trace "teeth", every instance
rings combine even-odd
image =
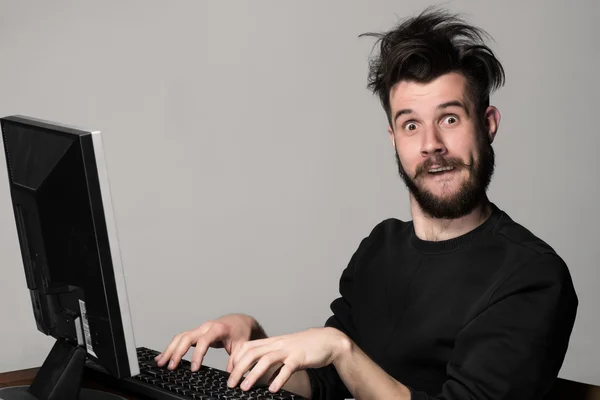
[[[435,172],[439,172],[451,170],[454,168],[452,167],[439,167],[441,168],[430,169],[429,171],[430,173]]]

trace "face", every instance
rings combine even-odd
[[[498,127],[500,115],[496,107],[488,107],[478,124],[474,109],[466,96],[466,79],[459,73],[449,73],[425,84],[403,81],[395,85],[390,92],[390,100],[392,121],[389,130],[391,140],[395,150],[400,175],[409,189],[411,195],[424,213],[434,218],[454,219],[467,215],[483,200],[494,170],[494,154],[491,145]]]

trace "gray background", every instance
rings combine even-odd
[[[0,1],[0,115],[22,114],[102,131],[137,344],[162,349],[175,334],[231,311],[253,314],[272,336],[322,325],[330,313],[329,304],[337,295],[338,278],[362,238],[381,220],[388,217],[410,218],[407,194],[397,174],[383,112],[376,99],[365,89],[368,58],[373,40],[356,36],[366,31],[387,30],[400,18],[422,10],[430,2],[389,0],[347,1],[36,1]],[[561,377],[600,384],[600,325],[597,321],[599,236],[597,158],[600,142],[598,132],[599,11],[599,1],[453,1],[445,4],[487,30],[496,39],[492,45],[507,70],[507,85],[492,98],[503,116],[495,145],[498,167],[490,189],[490,198],[510,215],[552,245],[569,265],[582,303]],[[40,365],[53,341],[36,331],[20,258],[5,173],[0,173],[0,254],[3,268],[0,283],[0,372]],[[225,368],[225,352],[211,350],[205,362]]]

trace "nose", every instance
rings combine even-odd
[[[434,126],[428,128],[424,130],[422,146],[421,147],[421,154],[425,157],[435,155],[441,155],[446,154],[447,150],[441,137],[439,130]]]

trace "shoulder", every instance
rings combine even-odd
[[[508,270],[503,281],[503,286],[510,285],[522,286],[527,285],[535,285],[548,286],[557,285],[561,286],[565,285],[572,288],[573,284],[568,266],[561,256],[557,253],[551,245],[524,226],[511,218],[503,211],[493,231],[495,237],[505,249],[504,254],[506,260],[505,265]]]
[[[353,265],[363,260],[372,258],[382,250],[388,248],[396,248],[401,244],[404,239],[408,237],[412,229],[412,222],[407,222],[394,218],[388,218],[376,224],[367,235],[363,237],[353,257]]]
[[[412,221],[405,221],[395,218],[389,218],[382,221],[375,225],[370,234],[369,237],[386,237],[400,235],[409,233],[412,228]]]
[[[502,211],[495,226],[494,233],[501,240],[505,241],[507,246],[511,246],[515,248],[515,250],[532,255],[552,254],[556,255],[555,251],[548,243],[524,226],[513,220],[506,212]]]

